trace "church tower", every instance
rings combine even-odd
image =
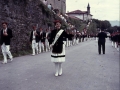
[[[90,13],[90,6],[88,2],[87,11],[89,15]]]

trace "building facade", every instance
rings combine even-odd
[[[90,7],[88,2],[87,11],[76,10],[71,12],[65,13],[69,16],[73,16],[78,18],[84,21],[86,21],[91,20],[93,15],[90,14]]]

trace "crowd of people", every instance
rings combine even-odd
[[[45,52],[51,51],[52,52],[51,57],[51,61],[55,63],[56,72],[55,75],[56,76],[62,75],[62,67],[61,65],[64,61],[65,63],[65,48],[68,47],[76,45],[81,42],[94,39],[98,38],[98,51],[100,55],[101,53],[101,47],[102,45],[103,54],[105,54],[105,38],[107,38],[107,37],[106,33],[102,32],[101,32],[97,35],[88,35],[84,33],[80,33],[74,30],[63,30],[61,27],[61,22],[58,20],[54,21],[55,29],[53,30],[48,29],[44,30],[40,27],[38,30],[36,26],[32,26],[32,30],[30,35],[30,39],[29,41],[31,42],[32,54],[33,56],[40,53]],[[0,43],[2,51],[3,57],[3,62],[1,63],[6,64],[7,62],[7,54],[12,62],[13,61],[13,57],[10,51],[10,43],[12,36],[13,38],[12,30],[8,28],[8,24],[7,22],[3,22],[2,24],[3,28],[1,31],[1,39]],[[112,42],[112,46],[114,46],[119,52],[120,42],[120,32],[116,32],[111,34],[110,39]]]
[[[112,43],[112,47],[116,48],[119,52],[120,46],[120,31],[116,31],[118,32],[114,32],[110,35],[110,39]]]
[[[41,28],[40,27],[38,31],[36,27],[37,26],[33,26],[33,31],[31,31],[30,40],[30,41],[32,45],[32,51],[33,51],[32,55],[38,54],[42,52],[46,52],[51,50],[50,46],[51,36],[51,32],[54,30],[50,30],[48,29],[44,30]],[[80,42],[83,42],[89,40],[87,39],[91,40],[91,39],[96,37],[97,36],[91,35],[81,34],[77,32],[73,31],[66,30],[66,34],[67,33],[65,38],[64,39],[65,46],[67,47],[71,46],[76,45]]]
[[[37,27],[36,26],[32,26],[32,30],[31,32],[29,41],[30,41],[32,48],[31,46],[32,50],[32,54],[33,56],[37,54],[39,54],[43,52],[46,52],[51,51],[52,53],[51,57],[51,61],[55,63],[55,67],[58,68],[58,67],[59,65],[60,73],[58,73],[58,69],[57,70],[56,68],[56,72],[55,76],[61,75],[62,73],[62,68],[61,63],[65,61],[65,47],[69,47],[75,45],[76,45],[80,42],[83,42],[87,40],[88,39],[93,38],[93,36],[82,34],[79,33],[74,31],[64,30],[61,28],[61,22],[59,20],[54,22],[55,26],[55,29],[54,30],[50,30],[48,29],[44,30],[41,28],[37,29]],[[7,54],[12,62],[13,61],[13,57],[10,51],[10,46],[11,38],[13,37],[12,30],[8,27],[8,23],[7,22],[3,22],[2,25],[3,29],[1,31],[1,38],[0,43],[2,51],[3,57],[3,62],[1,63],[6,64],[8,62],[7,58]],[[58,61],[58,62],[55,61],[59,60]]]

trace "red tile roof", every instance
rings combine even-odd
[[[65,14],[69,14],[67,15],[71,14],[87,14],[87,11],[75,10],[76,11],[72,11]],[[92,16],[94,15],[88,14]]]
[[[69,12],[66,14],[83,14],[88,12],[86,11],[77,10]]]

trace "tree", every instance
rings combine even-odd
[[[104,29],[110,28],[111,26],[110,22],[106,20],[102,21],[103,20],[93,19],[93,23],[94,21],[97,25],[97,28]]]

